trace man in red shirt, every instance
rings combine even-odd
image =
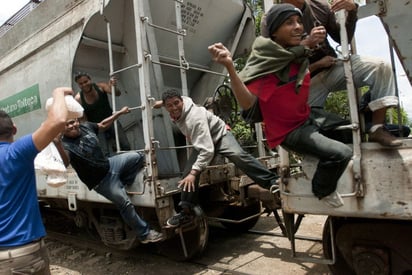
[[[267,14],[267,28],[271,38],[258,37],[254,42],[252,52],[242,72],[238,75],[234,66],[230,52],[219,42],[208,47],[214,61],[218,62],[225,66],[229,74],[233,91],[241,107],[245,110],[252,109],[257,104],[261,112],[265,126],[265,132],[269,145],[273,148],[279,145],[299,153],[310,155],[319,158],[318,166],[312,180],[312,191],[314,195],[331,207],[339,207],[343,205],[343,200],[336,191],[337,183],[352,156],[352,151],[350,147],[338,141],[329,138],[319,133],[319,125],[307,102],[309,91],[310,75],[308,69],[309,62],[308,57],[309,52],[307,48],[301,45],[303,32],[302,12],[291,4],[279,4],[272,7]],[[320,27],[319,32],[326,31]]]

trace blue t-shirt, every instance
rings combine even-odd
[[[45,236],[46,232],[42,220],[37,197],[34,163],[34,159],[38,153],[32,139],[32,135],[27,135],[12,143],[4,142],[0,142],[0,247],[6,247],[23,245]]]

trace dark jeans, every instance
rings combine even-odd
[[[143,166],[144,157],[141,154],[133,151],[124,153],[110,157],[109,159],[110,165],[110,169],[105,178],[101,181],[99,185],[94,188],[96,192],[102,195],[115,204],[120,211],[120,213],[123,219],[138,235],[142,240],[149,232],[149,225],[138,215],[125,190],[125,186],[133,184],[136,176]]]
[[[336,190],[338,180],[344,171],[353,154],[351,148],[345,144],[327,137],[319,133],[319,128],[314,119],[310,118],[303,125],[289,133],[281,145],[287,149],[297,153],[310,155],[320,159],[315,173],[312,180],[312,191],[317,198],[321,199]]]
[[[255,182],[264,188],[269,189],[271,185],[275,184],[278,177],[275,173],[269,170],[253,156],[243,150],[231,132],[228,131],[226,135],[221,138],[215,145],[215,154],[219,154],[227,158],[236,165],[235,166],[241,170]],[[198,187],[200,175],[199,174],[196,178],[195,187],[195,191],[193,192],[182,191],[181,196],[181,201],[179,205],[182,207],[192,207],[198,203]],[[185,177],[190,171],[194,162],[197,160],[198,153],[195,149],[187,162],[183,175]]]

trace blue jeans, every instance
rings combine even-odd
[[[316,197],[320,199],[335,191],[337,186],[337,182],[344,171],[353,154],[350,147],[343,143],[327,137],[319,133],[319,128],[313,118],[309,118],[303,125],[289,133],[281,145],[287,149],[297,153],[310,155],[320,159],[315,173],[312,180],[312,191]]]
[[[102,195],[115,204],[120,211],[120,213],[123,219],[131,228],[137,232],[138,236],[142,239],[149,233],[149,225],[138,215],[125,190],[125,186],[133,184],[134,181],[137,174],[143,166],[144,158],[139,152],[127,152],[115,156],[109,157],[110,168],[108,173],[104,179],[94,188],[96,192]]]
[[[235,166],[241,170],[255,182],[264,188],[269,189],[271,185],[275,184],[278,177],[275,173],[269,170],[253,156],[243,150],[231,132],[228,131],[215,145],[215,154],[219,154],[227,158],[236,165]],[[192,207],[198,203],[198,192],[199,174],[196,178],[195,187],[195,192],[190,192],[182,191],[181,196],[181,201],[180,206],[185,207]],[[198,151],[194,150],[187,163],[183,175],[186,176],[190,171],[194,162],[195,162],[198,155]]]

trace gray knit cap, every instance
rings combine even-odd
[[[266,14],[266,24],[269,37],[270,36],[281,26],[283,22],[287,20],[290,16],[294,15],[298,15],[302,18],[302,14],[300,10],[293,5],[291,4],[284,3],[284,4],[274,4]]]

